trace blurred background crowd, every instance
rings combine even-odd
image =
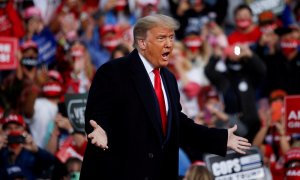
[[[238,128],[237,134],[246,138],[262,152],[267,179],[300,179],[300,133],[287,133],[285,125],[284,100],[287,95],[300,95],[300,0],[294,0],[161,0],[0,0],[0,39],[8,37],[17,38],[18,48],[15,53],[18,66],[14,69],[0,69],[0,179],[78,179],[82,160],[87,141],[86,132],[74,128],[66,113],[64,95],[87,93],[96,70],[104,63],[128,54],[133,50],[133,41],[132,28],[138,18],[155,13],[160,13],[172,16],[180,22],[181,26],[176,32],[175,46],[168,68],[176,76],[181,95],[182,110],[197,123],[210,127],[227,128],[237,124]],[[197,168],[205,166],[202,152],[196,152],[191,148],[180,149],[180,168],[179,177],[188,179],[196,176]],[[289,173],[291,169],[299,173]],[[208,171],[207,179],[211,178]],[[186,168],[190,168],[186,175]],[[201,169],[201,175],[205,171]]]

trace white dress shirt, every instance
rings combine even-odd
[[[152,65],[139,53],[139,55],[143,63],[148,75],[149,75],[149,77],[154,88],[154,76],[153,69],[154,69]],[[162,77],[161,79],[162,89],[163,90],[164,98],[166,109],[167,114],[168,114],[168,110],[169,108],[167,96],[165,91],[164,84],[162,81]]]

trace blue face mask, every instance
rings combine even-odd
[[[79,180],[80,174],[80,172],[72,172],[70,175],[70,180]]]

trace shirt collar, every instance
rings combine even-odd
[[[149,74],[153,71],[154,67],[148,62],[150,61],[147,61],[145,57],[139,53],[138,53],[141,59],[148,74]]]

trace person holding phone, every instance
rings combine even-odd
[[[22,116],[18,114],[12,113],[2,119],[1,121],[3,132],[3,134],[0,134],[0,179],[8,179],[9,173],[8,175],[9,170],[12,166],[16,166],[20,167],[24,176],[28,180],[32,180],[37,179],[41,174],[42,176],[43,170],[49,169],[54,163],[55,158],[50,153],[43,149],[39,148],[33,140],[32,136],[26,131],[26,124]]]
[[[241,123],[245,124],[247,133],[244,135],[251,143],[260,126],[260,122],[256,106],[256,92],[262,81],[266,73],[266,67],[262,60],[245,44],[237,44],[224,48],[224,52],[215,52],[205,68],[205,73],[210,81],[217,89],[220,92],[224,99],[225,111],[228,115],[232,115],[238,118]]]

